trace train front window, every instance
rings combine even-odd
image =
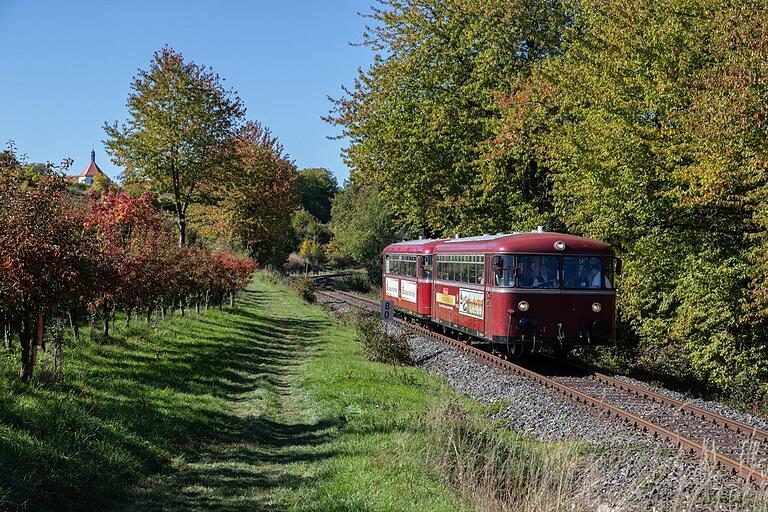
[[[493,257],[494,286],[506,287],[510,287],[514,286],[515,266],[515,261],[514,256],[508,255],[501,255]]]
[[[560,284],[559,271],[559,258],[556,256],[534,256],[525,255],[517,257],[518,277],[518,286],[525,288],[559,288]]]
[[[598,289],[602,287],[602,283],[603,273],[602,269],[601,258],[597,257],[563,257],[563,268],[565,288],[574,289]],[[606,279],[606,286],[610,288],[610,279]]]

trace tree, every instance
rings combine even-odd
[[[375,188],[365,189],[350,183],[335,197],[332,212],[332,224],[333,238],[330,251],[336,256],[350,259],[365,267],[372,282],[381,282],[381,251],[389,244],[396,241],[396,230],[392,215],[388,213],[387,207],[380,194]]]
[[[617,3],[606,0],[581,1],[563,41],[561,54],[547,59],[535,70],[523,94],[508,97],[501,139],[518,135],[525,112],[546,126],[529,139],[539,159],[551,169],[552,199],[556,216],[570,232],[604,239],[615,246],[625,261],[619,300],[621,314],[640,337],[639,354],[646,366],[712,382],[724,390],[752,389],[767,376],[766,318],[760,318],[760,289],[765,276],[752,256],[765,254],[754,242],[764,237],[765,224],[756,213],[763,209],[765,174],[765,87],[760,79],[766,69],[764,29],[765,7],[754,3],[739,4],[717,1],[658,0]]]
[[[338,184],[336,179],[328,169],[320,168],[308,168],[300,171],[296,184],[299,204],[312,215],[321,223],[326,223],[330,221],[332,200],[338,189]]]
[[[155,205],[155,196],[148,193],[135,197],[119,192],[108,192],[99,197],[93,196],[90,214],[85,220],[85,225],[94,232],[100,251],[98,260],[99,278],[94,287],[99,292],[90,306],[101,311],[103,324],[102,336],[106,339],[109,335],[111,312],[115,307],[122,307],[127,311],[152,309],[159,298],[169,294],[178,279],[173,273],[179,254],[178,246],[173,243],[172,226],[167,218]]]
[[[497,156],[497,126],[501,116],[499,98],[517,89],[530,74],[535,64],[558,51],[567,20],[560,2],[445,0],[385,0],[371,13],[375,24],[368,30],[364,43],[377,52],[373,63],[335,103],[328,121],[342,127],[342,134],[351,141],[345,152],[354,179],[362,186],[378,185],[397,222],[408,230],[433,235],[486,232],[536,225],[551,218],[551,206],[547,192],[547,173],[523,139],[515,145],[516,151]]]
[[[83,211],[66,192],[64,179],[50,172],[38,179],[34,185],[21,184],[14,178],[0,173],[0,308],[9,313],[18,330],[21,350],[20,379],[27,382],[32,378],[36,351],[33,341],[36,326],[42,315],[56,315],[64,312],[76,302],[88,299],[94,255],[91,239],[83,228]]]
[[[225,89],[220,78],[211,69],[185,61],[181,54],[168,47],[155,53],[149,70],[140,70],[131,85],[132,91],[128,98],[129,120],[123,125],[105,123],[107,150],[116,164],[124,167],[123,180],[128,183],[147,182],[158,192],[172,194],[174,210],[179,233],[179,245],[185,245],[187,238],[187,212],[190,205],[204,200],[200,193],[206,183],[216,179],[221,171],[230,165],[235,157],[231,142],[245,111],[241,101],[232,90]]]
[[[312,240],[303,240],[300,246],[298,256],[305,260],[305,273],[309,272],[310,267],[314,270],[318,269],[324,255],[324,253],[322,245],[316,241]]]
[[[287,234],[290,230],[291,214],[296,206],[295,183],[297,179],[297,172],[294,164],[285,153],[283,147],[270,131],[257,122],[251,121],[242,126],[234,138],[233,146],[236,159],[227,171],[221,174],[219,180],[209,185],[210,197],[215,198],[210,205],[201,205],[194,210],[193,222],[209,237],[221,241],[226,245],[239,245],[261,264],[281,265],[291,249],[291,241]]]
[[[327,243],[330,239],[330,233],[327,226],[323,224],[309,212],[303,208],[296,209],[291,218],[291,226],[294,234],[301,240],[310,239],[322,243]]]

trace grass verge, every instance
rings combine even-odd
[[[463,510],[469,508],[425,462],[421,448],[429,436],[422,427],[426,410],[451,393],[439,380],[412,368],[395,368],[365,361],[351,326],[341,326],[332,316],[289,293],[286,288],[258,276],[235,311],[210,311],[201,317],[173,318],[153,329],[140,327],[119,331],[110,345],[70,344],[65,349],[64,382],[46,384],[44,355],[38,379],[29,387],[16,382],[16,353],[0,355],[0,510],[31,510]]]

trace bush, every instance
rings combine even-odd
[[[312,303],[316,301],[315,293],[316,291],[316,284],[314,280],[305,276],[297,277],[291,280],[291,285],[298,294],[306,301]]]
[[[413,360],[410,353],[409,335],[399,329],[391,333],[386,331],[378,317],[360,317],[356,324],[357,340],[362,344],[365,355],[371,361],[379,362],[396,365],[413,365]]]
[[[366,275],[360,274],[352,274],[354,275],[349,275],[337,280],[335,284],[337,288],[341,290],[361,293],[366,294],[370,292],[372,288],[371,283]]]
[[[265,276],[267,280],[273,284],[279,284],[285,282],[285,275],[273,266],[267,266],[261,269],[261,274]]]
[[[302,273],[304,270],[306,262],[304,258],[295,253],[291,253],[288,257],[284,265],[285,271],[290,274],[295,274]]]

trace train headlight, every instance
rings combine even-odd
[[[593,312],[598,313],[601,311],[602,307],[600,303],[598,302],[594,302],[591,307]]]
[[[529,310],[529,303],[526,301],[521,301],[518,303],[518,307],[519,311],[525,312]]]
[[[554,243],[554,248],[559,251],[562,251],[566,249],[566,244],[564,241],[560,240],[559,240]]]

